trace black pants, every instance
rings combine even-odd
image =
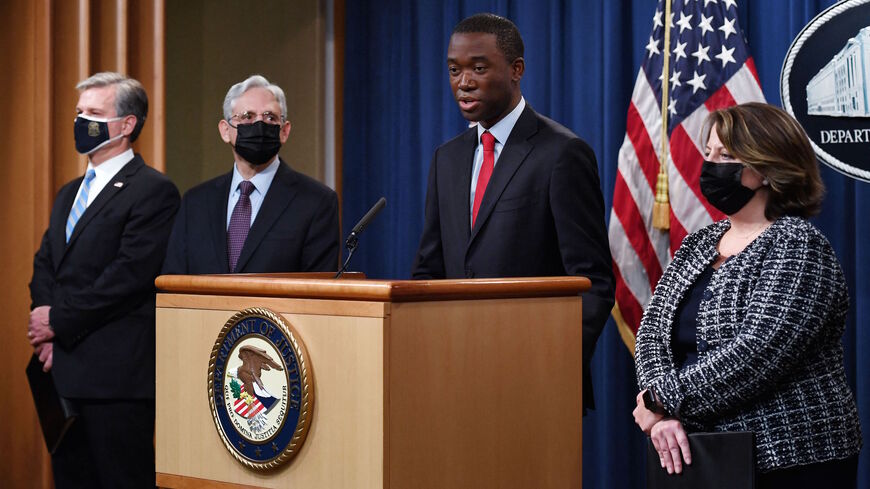
[[[153,400],[89,400],[77,399],[73,400],[79,412],[79,416],[70,428],[52,459],[52,465],[56,489],[79,488],[155,488],[154,435],[154,419],[155,413]]]
[[[756,489],[798,488],[802,487],[813,488],[848,489],[855,489],[857,482],[858,455],[849,458],[805,465],[800,465],[758,474],[756,478]]]

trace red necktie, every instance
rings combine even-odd
[[[474,227],[480,206],[489,180],[492,174],[494,166],[494,157],[495,139],[492,134],[487,131],[481,135],[481,140],[483,147],[483,162],[478,177],[472,211],[472,228]]]

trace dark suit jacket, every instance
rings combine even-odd
[[[237,271],[241,273],[336,271],[338,267],[340,234],[337,197],[334,191],[322,184],[289,168],[282,160],[246,239],[237,264]],[[174,225],[162,274],[201,274],[230,273],[227,254],[227,205],[232,177],[230,172],[198,185],[185,193],[178,216]]]
[[[472,128],[437,148],[431,164],[425,210],[425,224],[413,270],[413,277],[418,279],[443,278],[545,276],[577,275],[588,277],[592,282],[592,289],[583,295],[583,338],[584,360],[587,365],[614,302],[614,281],[604,217],[604,207],[595,158],[592,149],[568,129],[538,114],[527,104],[503,148],[485,192],[474,228],[470,228],[470,192],[473,158],[477,142],[477,128]],[[591,383],[586,369],[584,401],[591,407]]]
[[[64,242],[66,221],[82,179],[78,178],[62,187],[54,202],[49,225],[35,258],[31,288],[32,307],[51,305],[50,323],[55,333],[52,373],[60,395],[71,398],[153,398],[155,385],[155,293],[154,280],[160,270],[173,220],[178,209],[180,197],[175,185],[164,175],[145,165],[140,155],[135,155],[102,190],[77,223],[69,243]]]

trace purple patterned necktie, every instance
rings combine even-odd
[[[230,272],[235,272],[237,263],[243,246],[249,231],[252,208],[250,199],[250,195],[255,187],[250,181],[245,180],[239,183],[240,195],[232,213],[227,233],[228,256]]]

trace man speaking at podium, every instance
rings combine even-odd
[[[593,149],[566,128],[534,111],[521,94],[520,81],[524,73],[524,45],[518,30],[510,20],[491,14],[478,14],[462,20],[453,31],[446,56],[450,85],[464,118],[479,123],[438,148],[431,163],[425,209],[425,223],[413,269],[413,278],[424,279],[576,275],[590,278],[593,287],[583,295],[584,408],[593,406],[588,363],[614,302],[611,260],[604,221],[604,207]]]
[[[48,227],[34,260],[33,277],[30,285],[32,302],[28,336],[46,371],[51,371],[58,394],[71,401],[79,414],[51,458],[56,487],[153,488],[155,483],[154,447],[155,345],[155,280],[163,260],[172,222],[179,205],[179,192],[168,178],[148,166],[130,147],[142,130],[148,110],[147,94],[139,82],[115,73],[98,73],[76,85],[80,93],[74,127],[76,151],[89,156],[86,174],[62,187],[55,198]]]
[[[339,258],[339,239],[338,200],[335,192],[321,183],[291,169],[278,155],[279,149],[288,139],[290,131],[284,90],[261,76],[255,75],[230,87],[223,104],[223,118],[217,123],[221,139],[231,147],[234,159],[233,170],[190,189],[184,197],[172,232],[163,274],[202,274],[336,271]]]

